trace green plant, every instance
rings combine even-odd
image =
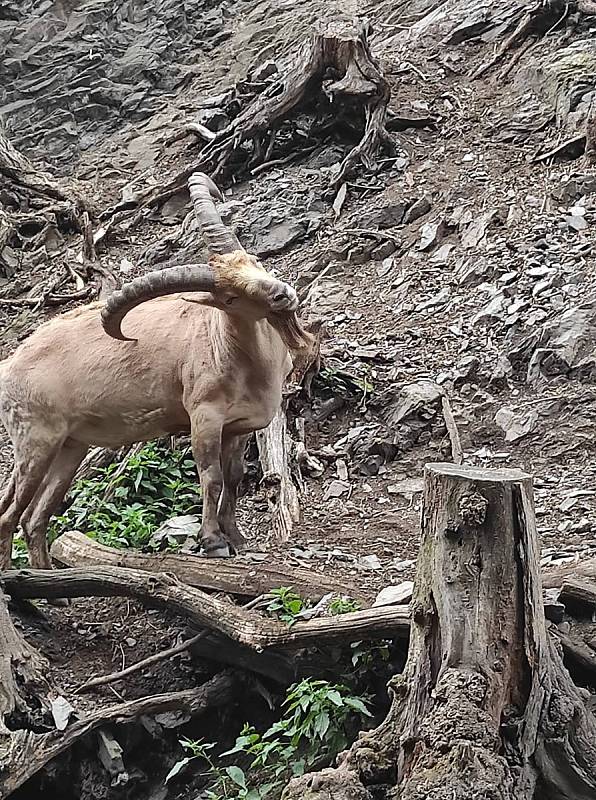
[[[305,602],[298,594],[288,587],[281,587],[271,590],[270,595],[272,598],[266,609],[269,614],[285,622],[290,626],[296,622],[299,614],[307,607]]]
[[[331,616],[355,612],[361,609],[361,606],[359,602],[347,596],[340,596],[332,600],[329,606],[329,612]]]
[[[181,744],[190,755],[173,767],[166,781],[179,772],[191,759],[200,757],[207,761],[212,783],[205,795],[209,800],[277,800],[283,787],[292,776],[303,774],[307,770],[329,764],[348,744],[350,723],[370,714],[364,699],[351,693],[347,687],[320,680],[307,679],[290,687],[282,705],[283,713],[281,718],[262,734],[249,724],[245,725],[231,750],[223,753],[221,757],[234,756],[250,759],[245,770],[236,764],[223,768],[217,767],[202,741],[181,740]],[[214,745],[206,745],[209,751]]]
[[[98,468],[92,478],[79,480],[70,491],[70,504],[63,515],[54,518],[49,534],[54,537],[68,529],[82,530],[103,544],[115,547],[130,547],[141,548],[147,545],[154,530],[167,519],[175,515],[194,513],[200,510],[200,491],[197,481],[196,469],[188,448],[175,450],[160,442],[151,442],[121,463],[113,463],[104,468]]]
[[[14,536],[12,544],[12,548],[11,563],[14,568],[22,568],[28,566],[28,560],[27,547],[25,541],[19,536]]]
[[[362,376],[354,375],[341,369],[335,368],[329,366],[319,371],[315,380],[324,390],[347,398],[360,396],[362,404],[374,391],[374,386],[369,377],[369,371],[366,367]]]

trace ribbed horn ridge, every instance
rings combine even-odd
[[[206,174],[199,172],[194,172],[187,182],[195,213],[210,253],[221,255],[243,249],[237,238],[229,229],[225,227],[218,212],[217,212],[213,198],[220,200],[223,199],[220,191]]]
[[[123,335],[121,325],[124,318],[133,308],[147,301],[158,297],[185,291],[212,291],[216,284],[214,273],[208,265],[200,264],[177,266],[149,273],[134,279],[126,284],[119,290],[111,294],[107,299],[101,313],[101,320],[104,331],[113,338],[124,341],[137,341]]]

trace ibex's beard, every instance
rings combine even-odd
[[[270,323],[278,332],[287,348],[291,351],[302,351],[311,348],[316,338],[303,328],[296,314],[288,316],[284,316],[273,314],[268,317]]]

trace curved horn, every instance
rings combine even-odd
[[[210,178],[202,172],[194,172],[188,180],[188,187],[193,203],[195,213],[210,253],[215,254],[224,254],[243,249],[237,238],[229,229],[225,227],[218,212],[217,212],[213,198],[223,200],[221,193]]]
[[[215,275],[209,266],[201,264],[177,266],[149,273],[134,279],[126,284],[119,290],[112,293],[107,299],[101,313],[101,321],[104,331],[113,338],[125,341],[137,341],[123,335],[121,328],[121,323],[128,312],[142,303],[158,297],[184,291],[211,291],[215,288],[216,282]]]

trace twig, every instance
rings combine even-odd
[[[347,228],[342,230],[342,233],[345,233],[375,238],[381,240],[391,240],[397,244],[401,244],[401,239],[398,235],[392,234],[385,230],[381,231],[376,231],[368,229],[356,228]]]
[[[91,680],[82,685],[75,690],[76,694],[123,679],[153,664],[170,658],[189,649],[193,645],[207,635],[210,631],[204,630],[194,636],[166,650],[154,654],[133,664],[126,668]]]
[[[585,150],[586,138],[586,134],[584,133],[565,140],[554,148],[544,154],[535,156],[532,160],[533,163],[536,163],[548,160],[562,154],[567,150],[577,145],[583,145]]]

